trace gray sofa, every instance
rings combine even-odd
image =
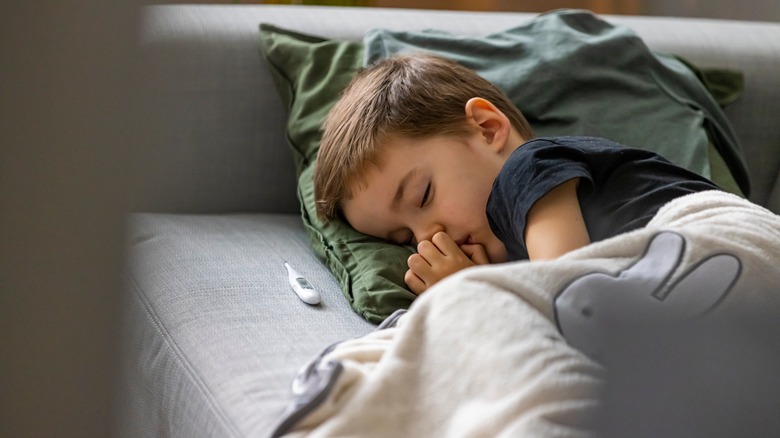
[[[367,333],[375,328],[352,311],[327,268],[313,255],[299,217],[293,163],[287,147],[284,128],[286,113],[258,47],[258,24],[264,22],[325,37],[359,40],[368,28],[418,29],[433,28],[478,36],[514,26],[531,16],[523,14],[270,6],[214,6],[168,5],[147,7],[143,12],[140,41],[144,89],[149,93],[144,100],[150,158],[143,170],[136,210],[130,219],[127,309],[120,431],[122,436],[268,436],[289,400],[289,385],[298,368],[328,344]],[[653,49],[677,54],[701,66],[733,68],[745,72],[745,94],[726,109],[744,149],[752,180],[751,199],[780,213],[780,24],[663,18],[609,17],[612,21],[633,27]],[[288,285],[284,260],[306,276],[322,294],[322,305],[312,307],[297,299]]]

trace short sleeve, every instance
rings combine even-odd
[[[528,259],[528,255],[525,247],[524,236],[528,211],[539,199],[551,190],[564,182],[574,178],[580,178],[580,184],[586,188],[592,186],[592,177],[584,154],[581,150],[564,145],[550,139],[537,139],[522,145],[511,154],[494,182],[487,206],[487,214],[493,232],[506,245],[510,260]]]

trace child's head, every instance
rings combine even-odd
[[[427,55],[408,55],[384,59],[362,71],[354,78],[329,114],[323,126],[323,136],[315,171],[315,195],[318,215],[324,220],[332,220],[342,213],[358,231],[395,241],[419,240],[428,233],[412,231],[410,226],[404,225],[406,238],[397,238],[390,229],[360,226],[365,222],[376,223],[357,209],[358,217],[351,217],[347,208],[357,193],[365,191],[373,174],[379,173],[393,192],[392,200],[400,193],[393,188],[401,182],[392,180],[396,175],[383,175],[393,158],[412,158],[426,148],[447,144],[460,154],[461,150],[455,146],[475,143],[477,137],[495,145],[494,134],[501,140],[501,154],[505,154],[534,136],[528,122],[502,91],[471,70],[451,61]],[[398,163],[399,171],[405,166],[415,167],[413,159],[406,163]],[[484,216],[484,203],[471,207]],[[500,169],[500,163],[492,163],[490,173]],[[488,180],[488,194],[495,175]],[[481,187],[480,200],[485,190]],[[440,151],[446,156],[450,151]],[[452,235],[455,230],[445,230]],[[422,168],[417,175],[425,173]]]

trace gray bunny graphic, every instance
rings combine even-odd
[[[596,359],[603,360],[608,354],[604,340],[609,330],[619,330],[627,324],[645,324],[663,322],[682,321],[703,315],[715,308],[736,284],[741,272],[741,261],[731,254],[717,254],[700,260],[673,284],[667,284],[680,263],[685,250],[685,238],[678,233],[666,231],[653,236],[641,259],[615,276],[603,273],[590,273],[576,279],[564,288],[555,299],[556,321],[561,332],[570,344]]]

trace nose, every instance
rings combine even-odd
[[[436,233],[440,231],[445,231],[446,233],[446,228],[442,224],[436,223],[431,224],[425,224],[421,225],[413,230],[414,237],[417,244],[425,240],[431,240]]]

